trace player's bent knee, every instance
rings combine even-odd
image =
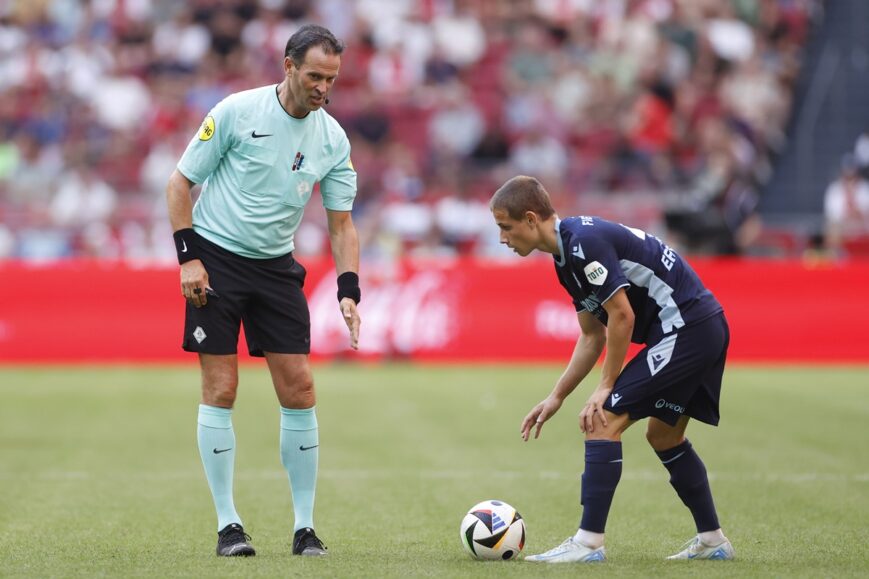
[[[650,424],[646,432],[646,438],[651,447],[657,451],[664,451],[679,445],[684,439],[684,432],[680,430],[674,430],[668,431],[663,429],[655,428]]]
[[[605,426],[599,416],[593,417],[594,427],[594,431],[586,431],[585,436],[585,440],[603,440],[620,441],[621,435],[633,422],[627,413],[618,415],[605,410],[607,422]]]
[[[607,440],[617,442],[621,440],[621,433],[617,432],[604,432],[595,430],[595,432],[585,432],[585,441],[600,440]]]

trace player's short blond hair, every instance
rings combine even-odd
[[[528,176],[520,175],[510,179],[501,186],[494,194],[490,201],[490,211],[505,210],[510,218],[517,221],[523,219],[527,210],[535,213],[543,220],[550,219],[555,213],[549,194],[536,178]]]

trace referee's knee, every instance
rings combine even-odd
[[[308,408],[314,405],[316,401],[313,376],[309,370],[275,378],[274,383],[277,395],[280,402],[283,407],[296,409],[303,408]]]
[[[237,381],[215,380],[217,381],[203,382],[202,395],[203,403],[207,405],[228,408],[232,408],[236,399],[237,389]]]
[[[301,396],[309,396],[314,394],[314,381],[312,376],[309,372],[305,374],[297,377],[290,385],[290,389]]]

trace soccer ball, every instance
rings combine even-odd
[[[515,558],[525,545],[525,524],[520,514],[510,504],[497,500],[487,500],[479,503],[470,509],[461,522],[460,534],[464,547],[473,558],[484,560],[507,560]]]

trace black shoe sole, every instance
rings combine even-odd
[[[248,546],[240,548],[236,551],[229,553],[224,554],[218,552],[217,555],[224,557],[244,557],[255,556],[256,552],[252,547]]]

